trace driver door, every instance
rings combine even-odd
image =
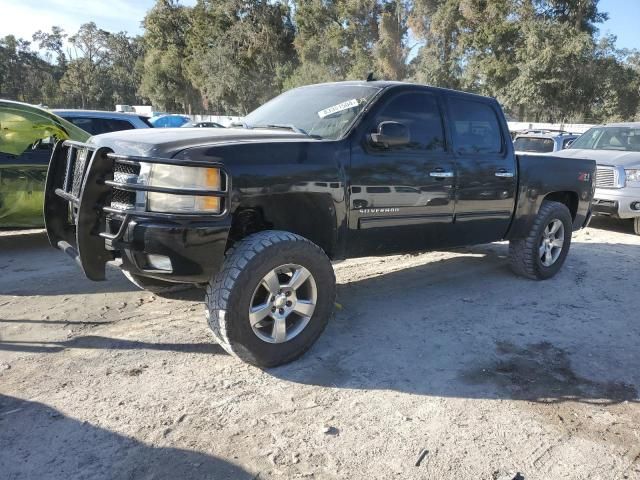
[[[439,95],[426,90],[412,90],[388,93],[363,121],[352,144],[351,164],[348,174],[350,182],[349,192],[349,229],[348,250],[352,256],[373,255],[434,248],[447,244],[454,216],[456,169],[454,158],[446,146],[442,110]],[[373,142],[370,134],[377,132],[382,122],[396,122],[405,126],[408,131],[408,140],[405,144],[386,147]]]

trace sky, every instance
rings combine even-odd
[[[33,33],[38,30],[49,31],[52,25],[62,26],[67,33],[75,33],[82,23],[93,21],[101,28],[110,31],[126,31],[131,34],[138,34],[142,32],[140,24],[147,10],[154,4],[154,0],[0,0],[0,37],[10,34],[30,40]],[[609,13],[610,19],[599,27],[601,34],[612,34],[617,36],[617,47],[622,48],[640,48],[640,29],[637,25],[640,14],[640,0],[600,0],[600,10]],[[196,0],[183,0],[182,4],[193,5]]]

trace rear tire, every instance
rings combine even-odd
[[[134,274],[126,270],[122,270],[122,272],[127,279],[137,287],[142,290],[145,290],[160,296],[167,294],[189,290],[195,287],[194,285],[188,284],[168,282],[152,278],[140,276],[141,275]]]
[[[207,289],[206,312],[209,324],[217,341],[229,353],[248,363],[261,367],[273,367],[287,363],[299,357],[311,347],[325,328],[333,311],[336,290],[334,272],[330,261],[322,249],[303,237],[285,231],[263,231],[249,236],[235,245],[229,252],[219,273],[212,278]]]
[[[531,279],[540,280],[551,278],[559,271],[563,264],[570,248],[572,233],[572,219],[569,209],[562,203],[544,200],[527,237],[511,240],[509,246],[509,256],[511,269],[517,274]]]

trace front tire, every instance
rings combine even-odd
[[[572,233],[572,218],[569,210],[563,203],[544,200],[527,237],[511,240],[509,246],[509,256],[511,269],[517,274],[531,279],[540,280],[551,278],[559,271],[563,264],[570,248]]]
[[[329,259],[321,248],[303,237],[285,231],[264,231],[249,236],[235,245],[228,253],[220,272],[212,278],[207,289],[206,312],[209,324],[217,341],[229,353],[248,363],[261,367],[273,367],[292,361],[307,351],[322,333],[333,311],[336,290],[334,272]]]

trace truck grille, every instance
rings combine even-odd
[[[596,186],[599,188],[618,188],[616,180],[616,172],[613,167],[603,166],[597,166],[596,181]]]
[[[84,177],[86,164],[88,156],[88,152],[86,148],[84,149],[80,149],[75,157],[73,173],[72,188],[71,192],[74,196],[78,197],[81,189]]]
[[[134,209],[136,201],[136,192],[132,192],[116,188],[114,187],[111,200],[111,207],[123,210]],[[132,177],[137,177],[140,172],[140,166],[115,162],[114,167],[114,181],[122,183],[132,183]]]

